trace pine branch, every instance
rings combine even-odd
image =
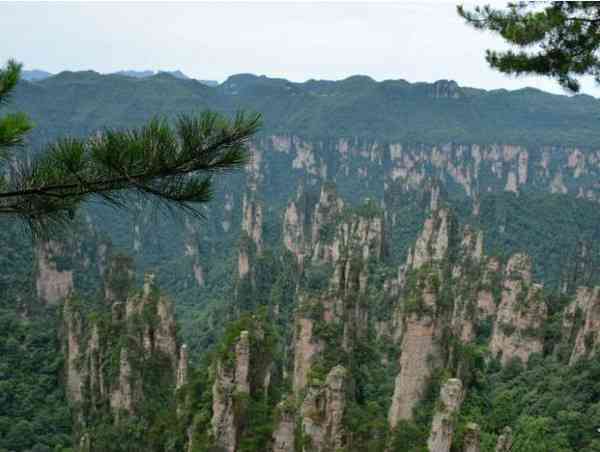
[[[216,113],[208,112],[196,117],[181,116],[172,128],[167,121],[157,119],[142,128],[122,131],[108,129],[99,135],[88,140],[64,139],[50,146],[41,158],[30,164],[22,162],[14,172],[8,185],[0,194],[0,213],[17,215],[29,222],[49,221],[68,222],[80,204],[94,198],[122,209],[128,205],[127,192],[158,201],[160,205],[198,215],[198,206],[212,199],[212,176],[234,170],[246,164],[248,157],[247,142],[260,126],[260,116],[239,114],[231,121]]]
[[[521,2],[512,4],[506,9],[494,9],[490,6],[476,7],[471,11],[467,11],[461,5],[457,9],[458,13],[470,25],[477,29],[491,31],[500,35],[506,42],[524,50],[496,51],[488,50],[486,59],[490,66],[504,73],[520,75],[525,74],[545,75],[554,78],[566,89],[575,92],[579,90],[578,76],[591,75],[600,83],[600,60],[597,55],[600,45],[600,2]],[[536,51],[530,52],[525,50],[536,47]]]

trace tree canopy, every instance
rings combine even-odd
[[[600,84],[600,60],[598,50],[600,46],[600,2],[576,2],[558,1],[556,2],[525,2],[509,3],[506,9],[496,9],[489,6],[477,7],[469,11],[462,6],[458,6],[458,12],[469,24],[478,29],[490,31],[498,34],[517,49],[504,51],[487,50],[486,59],[491,66],[504,73],[518,75],[531,74],[549,76],[555,79],[566,89],[575,92],[579,91],[580,85],[578,78],[582,76],[591,76]]]
[[[0,214],[12,214],[24,220],[35,230],[43,230],[51,224],[63,224],[74,216],[76,210],[82,203],[95,198],[119,208],[125,208],[138,198],[152,198],[161,207],[171,210],[175,209],[198,215],[198,206],[212,199],[212,175],[234,170],[245,164],[249,157],[247,142],[260,127],[261,115],[238,113],[232,121],[219,114],[208,111],[195,116],[180,115],[173,125],[164,118],[155,118],[142,127],[124,130],[107,128],[86,139],[65,137],[49,145],[41,155],[32,159],[16,155],[15,150],[24,146],[26,134],[33,126],[23,113],[8,114],[0,118],[0,162],[8,173],[6,179],[0,179]],[[21,65],[11,59],[0,72],[0,104],[6,104],[20,77]]]

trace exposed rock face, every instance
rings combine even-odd
[[[396,378],[394,392],[388,418],[391,429],[395,428],[400,420],[409,420],[413,418],[413,408],[422,397],[428,381],[440,360],[440,351],[436,342],[436,337],[439,333],[436,327],[435,319],[436,299],[435,295],[429,287],[422,297],[423,308],[426,313],[411,313],[405,320],[404,332],[401,347],[400,372]]]
[[[299,206],[297,201],[294,200],[289,202],[284,214],[283,231],[283,239],[284,245],[295,257],[301,269],[303,266],[305,250],[305,235],[304,233],[305,217],[303,209]]]
[[[342,212],[344,205],[343,201],[338,197],[334,187],[331,185],[324,184],[321,189],[319,202],[317,203],[313,217],[312,230],[312,258],[313,262],[334,262],[338,260],[340,251],[339,246],[335,239],[336,237],[337,221]]]
[[[458,413],[464,397],[462,382],[458,379],[449,379],[441,388],[439,399],[432,423],[431,432],[428,441],[428,448],[430,452],[448,452],[451,446],[455,427],[455,418]]]
[[[432,213],[432,217],[426,220],[423,230],[418,238],[413,251],[409,251],[402,286],[406,284],[405,279],[408,275],[416,281],[414,287],[402,287],[397,321],[402,334],[397,336],[401,339],[400,372],[396,377],[394,393],[388,416],[389,426],[394,429],[399,421],[412,419],[414,406],[421,399],[429,379],[436,367],[441,364],[441,351],[439,347],[440,328],[437,323],[438,297],[436,285],[439,278],[437,265],[447,256],[449,244],[451,220],[447,209],[441,209]]]
[[[313,331],[315,321],[309,318],[297,317],[296,321],[294,345],[294,372],[293,385],[295,393],[297,394],[304,389],[307,383],[308,373],[315,359],[322,350],[324,345],[320,339],[314,336]]]
[[[526,363],[532,353],[540,353],[543,349],[543,338],[542,327],[547,316],[547,308],[542,298],[542,286],[531,282],[531,260],[527,255],[517,254],[510,258],[506,266],[501,301],[498,307],[490,349],[493,355],[500,357],[502,363],[505,364],[515,357]]]
[[[242,331],[235,345],[234,366],[222,361],[218,361],[215,381],[213,388],[213,415],[212,422],[213,434],[218,445],[228,452],[234,452],[237,446],[240,427],[240,421],[236,416],[235,398],[241,394],[249,394],[250,384],[248,376],[250,357],[249,331]]]
[[[183,343],[180,348],[179,358],[176,379],[176,387],[180,388],[185,385],[188,381],[188,367],[189,361],[187,345]]]
[[[66,298],[63,308],[63,316],[64,332],[66,336],[66,343],[65,352],[66,358],[67,396],[72,403],[78,404],[82,402],[83,398],[83,382],[85,375],[83,375],[79,365],[83,353],[81,341],[82,339],[82,321],[81,314],[75,300],[70,298]]]
[[[466,425],[465,430],[463,444],[463,452],[481,452],[480,439],[480,428],[478,424],[471,422]]]
[[[512,447],[513,437],[511,428],[507,426],[504,429],[502,434],[498,437],[495,449],[495,452],[510,452]]]
[[[515,192],[520,192],[522,187],[536,187],[536,189],[553,193],[569,193],[569,186],[580,186],[580,191],[587,199],[598,199],[598,186],[590,182],[583,188],[581,175],[587,172],[594,173],[597,179],[600,168],[600,161],[594,152],[583,152],[577,149],[565,149],[561,152],[553,152],[549,149],[528,149],[510,144],[481,146],[477,144],[466,145],[446,145],[426,147],[413,147],[391,142],[389,146],[390,166],[384,172],[388,205],[392,205],[395,194],[422,190],[430,167],[434,167],[438,178],[461,187],[466,195],[475,198],[484,192],[505,190]]]
[[[51,240],[46,242],[42,242],[37,248],[37,270],[36,287],[38,296],[44,303],[55,304],[69,295],[73,289],[73,271],[59,268],[56,260],[63,257],[63,246],[59,243]]]
[[[260,323],[253,319],[251,326],[253,330],[242,330],[232,343],[228,345],[226,355],[221,355],[216,364],[215,379],[212,390],[213,397],[212,408],[213,413],[211,422],[213,438],[216,446],[228,452],[236,452],[240,437],[244,434],[246,412],[248,400],[259,390],[268,389],[271,362],[269,353],[264,348],[265,333]]]
[[[204,271],[202,264],[200,261],[200,254],[199,250],[200,246],[200,229],[198,225],[193,223],[188,219],[185,223],[184,238],[184,254],[190,261],[194,278],[198,287],[203,287],[205,282]]]
[[[409,252],[407,266],[417,269],[428,263],[441,260],[445,257],[448,250],[449,240],[449,211],[446,209],[441,209],[434,212],[432,216],[426,220],[423,229],[416,242],[413,250]]]
[[[304,238],[305,246],[310,265],[323,271],[332,270],[321,283],[318,295],[313,294],[315,289],[311,287],[301,287],[297,299],[298,309],[295,316],[294,350],[294,370],[293,389],[297,395],[306,385],[310,369],[325,347],[323,339],[317,336],[314,331],[317,324],[325,324],[343,328],[343,344],[339,344],[346,351],[350,351],[354,340],[366,334],[368,323],[368,313],[357,297],[365,292],[369,280],[368,261],[376,262],[382,258],[384,242],[384,231],[382,214],[376,206],[366,204],[361,211],[344,211],[344,204],[337,196],[334,186],[326,184],[321,189],[319,201],[314,209],[310,240]],[[308,286],[314,283],[308,282]]]
[[[294,405],[293,400],[287,400],[279,403],[277,408],[278,418],[278,422],[275,430],[273,434],[273,452],[295,452],[294,442],[295,438],[294,434],[296,421],[295,420],[295,413],[293,407]]]
[[[263,219],[262,204],[252,197],[245,196],[243,202],[243,217],[242,224],[243,242],[240,247],[238,259],[238,274],[241,279],[251,276],[252,262],[255,256],[261,256],[263,247],[262,236]]]
[[[572,347],[569,363],[572,365],[582,358],[594,356],[598,351],[600,343],[600,287],[591,288],[581,287],[577,291],[575,299],[565,310],[563,321],[563,337],[571,339]]]
[[[344,431],[342,423],[346,402],[345,394],[348,374],[345,368],[341,366],[336,366],[328,374],[324,385],[310,387],[302,404],[301,411],[303,433],[310,445],[303,452],[322,452],[332,450],[340,450],[344,444]]]
[[[88,417],[99,413],[103,416],[112,415],[117,423],[128,415],[145,416],[150,413],[139,413],[138,408],[143,401],[155,394],[145,394],[146,365],[153,367],[154,378],[160,378],[160,387],[153,390],[174,396],[175,389],[187,382],[187,354],[185,346],[180,347],[177,340],[174,315],[171,303],[153,286],[152,277],[148,276],[141,294],[129,297],[125,303],[117,301],[105,313],[91,319],[82,319],[78,304],[72,299],[68,298],[63,307],[63,326],[66,355],[66,383],[68,390],[68,398],[74,409],[80,435],[87,435],[85,441],[90,444],[89,450],[94,450],[94,430],[87,430]],[[84,339],[84,331],[90,331],[89,339]],[[157,377],[155,366],[160,366],[161,372]]]

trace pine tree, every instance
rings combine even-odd
[[[33,125],[23,113],[9,114],[0,117],[0,169],[4,168],[7,177],[0,177],[0,215],[10,215],[23,220],[36,232],[42,232],[54,225],[64,225],[73,219],[77,210],[83,203],[96,199],[119,208],[128,208],[138,197],[151,199],[160,207],[172,211],[182,211],[194,215],[200,215],[199,207],[212,198],[212,176],[234,170],[244,165],[249,159],[248,141],[258,130],[261,122],[260,115],[247,115],[240,112],[232,121],[215,112],[205,112],[197,116],[180,115],[173,124],[163,118],[158,118],[139,128],[124,130],[106,129],[91,137],[85,139],[66,137],[48,146],[42,154],[32,160],[23,158],[16,152],[25,145],[25,137]],[[19,80],[21,65],[11,59],[0,72],[0,106],[5,105]]]
[[[509,43],[520,49],[504,51],[487,50],[486,59],[492,67],[504,73],[518,75],[529,74],[549,76],[557,80],[561,86],[575,93],[580,90],[579,76],[592,76],[600,85],[600,61],[598,51],[600,44],[600,2],[574,2],[558,1],[556,2],[527,2],[509,3],[507,9],[495,9],[489,6],[477,7],[469,11],[458,5],[458,12],[472,27],[497,33]]]

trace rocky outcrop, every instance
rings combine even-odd
[[[426,220],[421,233],[418,238],[413,248],[409,252],[407,264],[408,268],[418,269],[429,263],[436,261],[440,261],[447,255],[449,243],[450,225],[450,214],[448,209],[440,209],[433,212],[432,216]]]
[[[547,308],[542,296],[542,285],[532,283],[531,272],[531,259],[523,254],[516,254],[510,258],[505,268],[502,295],[494,325],[494,330],[490,345],[490,350],[493,355],[499,357],[502,363],[505,364],[514,358],[518,358],[525,364],[532,353],[540,353],[543,349],[543,333],[542,328],[547,316]]]
[[[191,264],[193,277],[198,287],[203,287],[205,282],[204,268],[200,260],[200,229],[198,224],[192,222],[188,218],[185,222],[184,237],[184,254],[188,259]]]
[[[483,193],[503,190],[518,193],[525,187],[552,193],[571,193],[590,199],[598,199],[598,186],[590,181],[584,184],[582,174],[595,174],[596,179],[600,172],[600,161],[595,152],[567,149],[529,148],[508,144],[483,146],[478,144],[465,145],[417,146],[407,146],[400,143],[389,144],[390,167],[385,169],[386,193],[389,195],[387,205],[400,204],[392,199],[397,196],[405,197],[406,193],[413,193],[425,188],[431,168],[435,169],[436,177],[450,184],[460,187],[464,194],[475,199]],[[573,192],[572,187],[579,187],[577,192]]]
[[[413,249],[409,251],[405,268],[401,280],[401,287],[396,316],[397,327],[402,333],[396,335],[399,339],[401,352],[399,361],[400,371],[396,378],[394,392],[388,416],[388,421],[391,428],[395,428],[399,421],[412,419],[414,406],[420,400],[434,370],[442,364],[442,356],[439,344],[441,329],[438,323],[438,288],[440,277],[439,265],[448,255],[452,220],[448,210],[442,208],[432,213],[431,218],[427,219]]]
[[[394,429],[400,420],[409,420],[413,418],[413,408],[422,397],[431,376],[436,367],[440,365],[441,351],[436,339],[440,332],[437,328],[435,320],[436,300],[436,295],[432,287],[428,286],[421,295],[421,300],[415,301],[421,304],[417,308],[421,311],[408,314],[404,321],[403,336],[401,344],[400,367],[400,372],[396,378],[394,391],[388,417],[390,427]]]
[[[513,434],[511,428],[507,426],[503,430],[502,434],[498,438],[496,443],[495,452],[510,452],[512,448],[513,438]]]
[[[575,298],[566,308],[563,319],[563,336],[568,344],[571,348],[569,363],[572,365],[580,359],[584,357],[591,357],[595,355],[600,347],[600,287],[591,288],[581,287],[577,290]]]
[[[211,429],[215,445],[225,451],[230,452],[235,452],[246,427],[248,405],[253,397],[260,391],[268,390],[271,362],[270,352],[267,348],[267,333],[259,319],[253,317],[248,319],[245,325],[249,328],[240,331],[236,337],[229,337],[230,342],[223,345],[222,350],[215,365],[215,378],[212,389],[212,410]]]
[[[311,237],[312,247],[312,261],[318,263],[331,263],[339,260],[340,244],[335,240],[338,227],[338,221],[341,215],[344,205],[343,201],[338,197],[335,188],[332,184],[324,184],[321,188],[320,197],[315,209],[313,217]]]
[[[228,452],[234,452],[237,447],[241,421],[239,417],[239,407],[242,403],[239,399],[250,394],[250,382],[248,378],[250,355],[249,331],[242,331],[234,347],[233,363],[220,360],[217,364],[215,382],[213,386],[213,411],[212,424],[213,434],[218,445]]]
[[[83,388],[85,375],[85,371],[80,365],[84,353],[83,334],[83,321],[78,303],[74,298],[69,297],[65,301],[63,307],[63,320],[64,354],[66,357],[66,390],[68,399],[74,404],[81,404],[83,400]]]
[[[323,341],[314,335],[315,320],[298,315],[296,319],[294,346],[294,364],[293,385],[294,391],[297,395],[306,387],[308,380],[308,374],[315,360],[323,349],[324,345]]]
[[[452,442],[456,419],[464,397],[463,388],[461,380],[453,378],[446,381],[442,386],[432,423],[430,435],[428,441],[428,450],[431,452],[449,452]]]
[[[262,233],[263,221],[262,204],[255,199],[253,196],[244,196],[243,203],[242,236],[242,242],[240,245],[238,259],[238,273],[240,280],[248,277],[252,278],[252,263],[256,256],[262,255],[263,245]]]
[[[303,452],[320,452],[341,450],[344,445],[344,429],[342,421],[346,404],[346,389],[348,374],[347,370],[341,366],[335,366],[328,374],[324,384],[310,387],[301,407],[302,430],[306,446]]]
[[[37,294],[40,300],[47,304],[55,304],[61,300],[66,298],[73,290],[74,285],[73,280],[73,270],[68,268],[61,268],[59,263],[61,259],[65,259],[63,246],[58,242],[51,240],[41,242],[37,248],[37,271],[36,284]]]
[[[305,247],[305,213],[301,206],[297,200],[293,200],[289,202],[284,214],[283,229],[283,243],[286,249],[295,256],[297,262],[300,268],[303,268],[305,253],[306,252]]]
[[[131,416],[152,418],[153,413],[139,412],[139,406],[154,397],[159,397],[161,401],[171,398],[175,417],[175,389],[187,383],[187,352],[184,345],[180,347],[177,339],[174,314],[171,302],[158,292],[151,275],[147,275],[142,292],[127,298],[126,302],[114,301],[104,312],[96,313],[88,318],[83,318],[79,303],[73,298],[68,298],[63,307],[63,335],[67,359],[65,365],[67,394],[75,415],[78,434],[85,435],[91,451],[96,450],[94,445],[95,427],[89,423],[91,419],[106,418],[118,423]],[[119,291],[109,290],[111,297]]]
[[[340,200],[332,184],[325,184],[321,189],[319,201],[314,209],[310,240],[305,240],[305,249],[309,258],[304,281],[300,286],[298,294],[293,347],[294,357],[294,371],[293,388],[296,395],[307,385],[310,369],[325,348],[325,342],[315,331],[319,326],[322,331],[324,325],[343,331],[342,343],[337,344],[347,352],[351,352],[353,341],[365,335],[368,327],[368,313],[361,299],[367,289],[369,278],[369,262],[379,262],[384,254],[384,238],[383,215],[378,207],[368,203],[356,209],[344,209],[344,203]]]
[[[294,443],[295,439],[295,433],[296,422],[294,404],[293,400],[288,399],[279,403],[276,410],[276,417],[277,421],[275,430],[273,434],[273,452],[295,452],[295,447]]]
[[[479,425],[470,421],[465,427],[463,442],[463,452],[481,452],[480,438],[480,434],[481,434]]]

